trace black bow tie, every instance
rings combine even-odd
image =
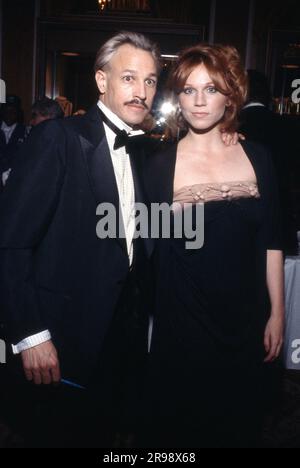
[[[122,147],[128,148],[126,147],[129,146],[130,142],[130,139],[134,137],[129,137],[128,133],[124,130],[120,131],[120,129],[117,134],[116,132],[116,136],[114,144],[114,150],[117,150]]]
[[[101,109],[100,110],[101,117],[103,121],[116,135],[116,136],[113,149],[116,150],[122,147],[125,147],[127,152],[130,152],[130,149],[133,149],[134,145],[144,140],[144,134],[142,134],[134,136],[129,136],[129,135],[125,130],[121,130],[105,115]]]

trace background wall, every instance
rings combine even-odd
[[[1,74],[7,85],[7,94],[14,94],[20,96],[22,100],[23,107],[26,112],[26,118],[32,102],[33,62],[34,34],[35,0],[29,0],[23,1],[19,0],[2,0],[3,21],[2,25],[3,31],[2,37],[3,41],[2,46],[2,70]]]
[[[184,0],[180,1],[168,0],[153,0],[136,2],[137,8],[147,5],[144,11],[138,9],[111,11],[99,14],[97,0],[5,0],[1,1],[3,14],[3,43],[0,49],[2,68],[1,77],[7,82],[7,93],[19,95],[22,99],[26,118],[28,118],[31,104],[46,85],[46,66],[49,55],[70,49],[77,42],[81,42],[81,60],[85,75],[89,72],[93,56],[99,45],[112,31],[128,27],[152,34],[162,43],[165,51],[175,52],[180,48],[203,38],[207,40],[211,37],[216,42],[230,43],[236,46],[251,67],[267,72],[271,77],[276,67],[270,61],[272,57],[271,44],[271,31],[278,29],[292,30],[300,32],[300,1],[289,0],[276,4],[270,0],[226,0]],[[77,77],[79,69],[74,60],[68,59],[71,69]],[[130,4],[125,0],[112,0],[111,6]],[[253,7],[253,25],[249,19],[251,2]],[[73,77],[69,70],[69,76],[66,80],[70,83]],[[215,5],[215,16],[211,14]],[[80,95],[80,102],[85,99]]]

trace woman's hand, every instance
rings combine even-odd
[[[284,322],[284,310],[276,313],[272,313],[265,330],[264,343],[265,348],[267,355],[264,362],[268,363],[272,362],[277,359],[280,353],[283,344]]]
[[[223,132],[222,134],[222,138],[223,142],[226,146],[237,145],[237,144],[239,141],[240,140],[245,140],[245,136],[241,134],[234,132],[236,133],[229,133]]]

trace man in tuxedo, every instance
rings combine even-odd
[[[284,230],[283,234],[284,250],[286,255],[293,255],[297,253],[297,231],[292,211],[290,173],[293,166],[293,158],[297,151],[294,144],[296,134],[293,128],[292,122],[286,120],[285,117],[276,114],[270,110],[271,94],[269,84],[266,76],[256,70],[248,70],[249,86],[249,92],[248,101],[241,113],[240,120],[241,124],[240,131],[246,138],[260,143],[268,147],[271,151],[272,156],[278,179],[283,217],[283,222]]]
[[[1,106],[0,131],[0,188],[4,186],[8,178],[11,169],[13,165],[16,154],[26,137],[26,128],[20,121],[20,111],[18,103],[14,98],[16,96],[7,96],[7,103]]]
[[[64,118],[64,113],[57,101],[46,97],[38,100],[32,105],[31,112],[30,126],[31,128],[35,127],[41,123],[48,120],[55,119]]]
[[[99,102],[85,115],[62,120],[54,120],[40,124],[24,144],[22,155],[3,192],[0,202],[0,280],[1,322],[8,342],[12,344],[12,365],[17,367],[21,360],[26,379],[33,384],[22,392],[35,392],[34,400],[47,403],[28,415],[31,420],[38,413],[37,422],[45,427],[48,416],[53,419],[46,429],[49,443],[108,445],[112,440],[116,431],[133,432],[135,409],[147,346],[148,319],[146,309],[147,302],[143,295],[148,259],[152,252],[152,240],[134,239],[135,227],[134,202],[145,203],[145,197],[138,173],[138,167],[144,157],[141,131],[137,130],[149,114],[155,93],[160,66],[158,50],[152,42],[140,34],[125,32],[118,34],[105,43],[98,52],[95,65],[95,76],[100,95]],[[95,231],[99,218],[95,212],[101,203],[109,203],[115,206],[119,228],[116,238],[98,238]],[[68,436],[68,442],[50,442],[55,432],[61,432],[61,439]],[[15,400],[16,404],[22,387],[14,385]],[[25,428],[29,421],[24,412],[22,418]],[[69,411],[62,422],[62,414],[69,404]],[[75,442],[74,423],[80,440]],[[37,425],[34,437],[42,428]],[[49,384],[60,384],[58,389]],[[83,442],[84,433],[89,434]],[[87,401],[92,402],[88,410]],[[49,392],[43,385],[50,386]]]

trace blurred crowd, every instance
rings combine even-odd
[[[47,97],[35,101],[31,109],[31,116],[27,125],[24,121],[24,113],[22,107],[21,99],[15,95],[8,95],[6,98],[6,103],[1,105],[0,110],[0,192],[4,187],[17,157],[19,148],[37,125],[47,120],[54,119],[60,119],[71,115],[70,102],[65,98],[58,98],[54,100]],[[79,111],[80,115],[85,111]]]

